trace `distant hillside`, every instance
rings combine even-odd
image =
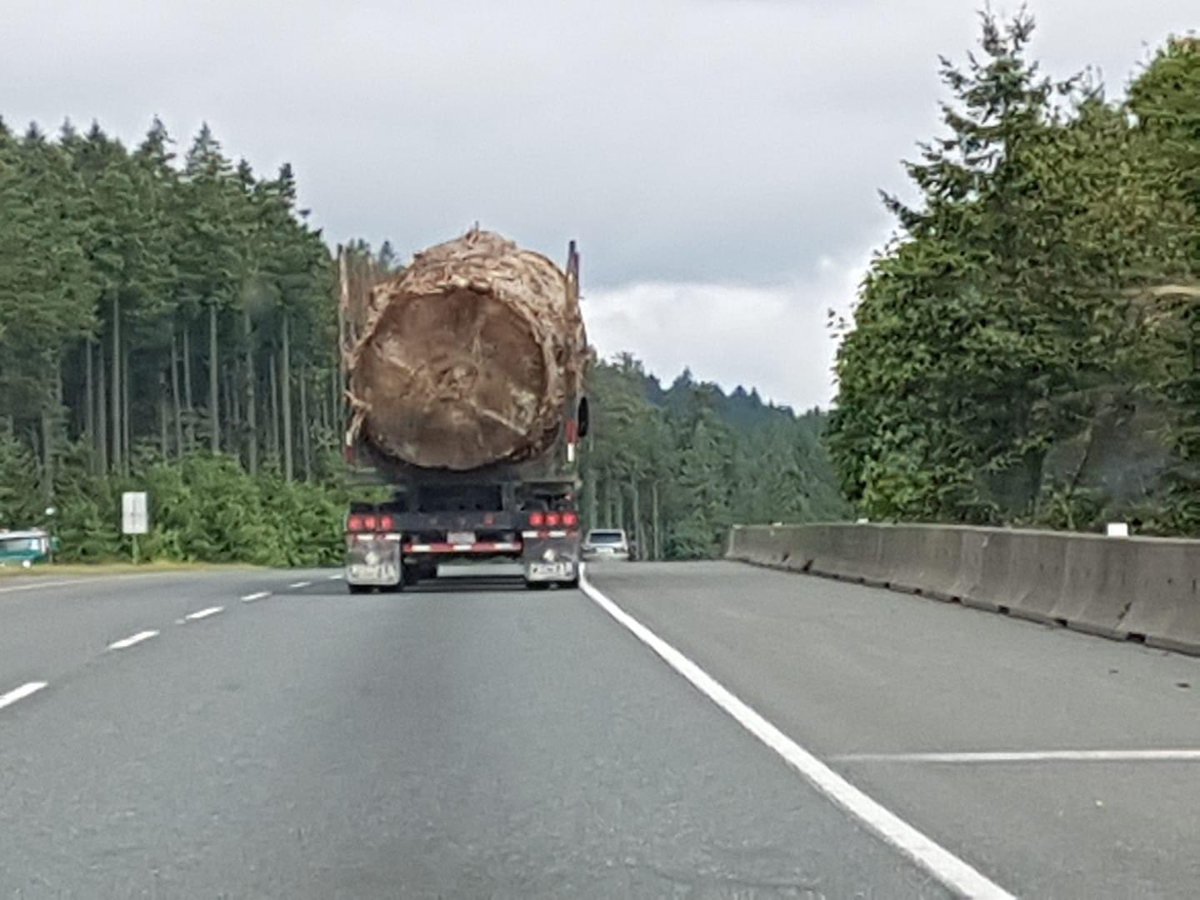
[[[738,388],[728,395],[716,384],[695,381],[687,370],[666,388],[633,357],[624,354],[612,362],[599,364],[593,372],[590,389],[595,415],[591,450],[585,464],[585,509],[593,523],[636,530],[649,557],[690,558],[712,555],[719,547],[730,525],[737,522],[810,521],[844,518],[849,514],[820,439],[827,416],[816,409],[797,416],[790,408],[764,403],[757,391]]]

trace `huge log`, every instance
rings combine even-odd
[[[531,459],[547,451],[556,439],[581,387],[588,352],[574,271],[569,276],[544,256],[524,249],[497,234],[476,229],[464,236],[420,252],[400,275],[373,287],[360,333],[347,354],[348,389],[353,410],[352,439],[362,439],[386,457],[421,468],[463,471]]]

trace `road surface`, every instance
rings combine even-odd
[[[1200,661],[884,591],[725,563],[609,565],[591,573],[600,601],[579,591],[528,592],[501,584],[449,583],[409,593],[348,596],[333,572],[258,571],[0,582],[0,898],[683,897],[946,897],[963,871],[999,892],[1028,897],[1193,896],[1200,877]],[[787,745],[769,746],[737,719],[683,676],[599,602],[608,601],[706,677],[747,703]],[[862,792],[839,805],[812,772],[826,771]],[[905,836],[917,835],[945,854],[912,853]],[[884,814],[908,831],[881,837]]]

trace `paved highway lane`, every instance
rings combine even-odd
[[[101,577],[56,577],[49,575],[0,579],[0,695],[16,684],[34,680],[55,681],[76,672],[105,654],[111,644],[167,628],[194,612],[240,602],[240,597],[285,586],[301,575],[252,569],[221,569],[200,575],[180,572]]]
[[[1029,897],[1194,897],[1200,884],[1200,659],[1095,638],[918,597],[730,563],[633,565],[594,568],[591,579],[602,591],[785,732],[894,812],[1016,894]]]
[[[157,594],[150,583],[48,589],[34,604],[0,593],[0,657],[26,643],[21,663],[0,662],[0,678],[44,677],[47,687],[0,710],[0,898],[217,897],[650,896],[946,897],[943,886],[829,801],[578,591],[481,590],[463,585],[400,595],[349,596],[323,572],[267,577],[197,576],[169,581]],[[148,630],[160,633],[115,652],[107,643]],[[185,616],[219,606],[223,611],[190,621]],[[240,596],[269,590],[271,595],[243,604]]]

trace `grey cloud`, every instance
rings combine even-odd
[[[606,283],[641,277],[775,278],[874,229],[875,188],[903,180],[895,161],[933,128],[936,53],[958,54],[972,39],[975,23],[967,3],[613,2],[330,4],[296,3],[40,3],[8,12],[10,38],[3,73],[18,114],[56,122],[63,114],[98,115],[111,127],[129,132],[158,111],[178,133],[209,117],[233,152],[246,152],[261,166],[293,158],[311,204],[334,237],[393,234],[401,246],[418,246],[474,218],[511,223],[539,240],[572,230],[597,234]],[[1071,43],[1100,63],[1122,51],[1126,71],[1141,51],[1126,40],[1113,47],[1112,18],[1146,22],[1144,38],[1156,40],[1173,17],[1183,23],[1185,3],[1054,3],[1089,11],[1090,28],[1047,34],[1047,45]]]
[[[229,149],[267,172],[286,159],[296,166],[303,198],[331,239],[390,237],[404,253],[461,230],[477,219],[558,257],[568,236],[581,239],[592,290],[652,281],[774,285],[810,276],[820,256],[860,259],[889,227],[875,190],[905,186],[899,160],[937,130],[937,54],[961,57],[976,37],[975,0],[856,0],[850,3],[722,0],[537,0],[377,3],[114,0],[85,4],[63,0],[9,0],[0,16],[6,50],[0,56],[1,114],[16,126],[33,117],[52,128],[67,114],[84,125],[92,118],[133,141],[157,112],[184,146],[204,118]],[[1195,23],[1195,0],[1041,0],[1031,4],[1043,23],[1035,50],[1058,75],[1097,63],[1116,89],[1151,46]],[[803,290],[791,302],[809,303]]]

